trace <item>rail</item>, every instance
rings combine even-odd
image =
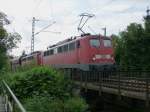
[[[16,108],[20,110],[20,112],[26,112],[25,108],[23,106],[15,95],[10,88],[7,83],[3,80],[2,82],[3,84],[2,83],[3,87],[2,85],[3,89],[3,93],[5,97],[5,108],[6,112],[14,112]]]

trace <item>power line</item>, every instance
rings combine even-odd
[[[111,0],[109,1],[102,6],[102,7],[98,10],[103,11],[101,10],[107,7],[115,1],[117,0]],[[99,11],[97,14],[100,13]]]
[[[49,27],[56,23],[55,20],[54,22],[41,29],[41,30],[34,34],[35,35],[40,34],[38,33],[42,32]]]
[[[53,1],[51,0],[48,1],[52,3],[49,3],[50,14],[52,19],[53,19],[53,15],[54,17],[53,12]]]
[[[38,12],[37,9],[39,8],[40,4],[42,1],[43,0],[39,0],[39,1],[36,5],[33,11],[32,16],[34,16],[34,14]]]
[[[44,32],[49,32],[59,34],[61,34],[61,32],[57,32],[51,31],[41,31]]]

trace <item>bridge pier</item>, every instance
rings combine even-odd
[[[145,102],[145,112],[150,112],[150,103],[148,98]]]
[[[145,102],[146,112],[150,112],[150,105],[149,92],[149,80],[148,73],[144,73],[146,77],[145,78],[146,85],[145,98]]]
[[[95,91],[87,89],[86,91],[86,89],[82,89],[81,91],[81,95],[86,101],[89,105],[89,110],[92,112],[98,112],[104,110],[105,106],[103,105],[105,105],[104,98],[101,96],[99,96],[99,92],[97,91]]]
[[[145,105],[146,108],[149,109],[149,112],[150,112],[150,110],[149,100],[146,100]]]

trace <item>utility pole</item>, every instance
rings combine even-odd
[[[102,28],[103,31],[104,29],[104,35],[106,38],[106,27]]]
[[[31,53],[34,52],[34,42],[35,32],[34,34],[35,30],[35,21],[40,21],[34,18],[36,17],[33,17],[32,22],[32,31],[31,44]]]
[[[150,10],[148,6],[147,11],[147,16],[150,16]]]
[[[48,25],[43,28],[39,31],[35,33],[35,22],[38,21],[42,21],[44,20],[35,19],[37,18],[33,17],[32,22],[32,31],[31,44],[31,53],[35,52],[34,51],[34,49],[35,41],[34,43],[35,35],[37,35],[42,32],[50,32],[52,31],[43,31],[57,22],[54,21]],[[53,33],[59,33],[61,32],[51,32]]]
[[[149,27],[150,23],[150,10],[148,6],[146,11],[147,15],[144,17],[145,23],[145,28],[146,32],[149,32],[150,30],[150,25]]]
[[[150,20],[150,10],[148,6],[146,11],[147,15],[143,18],[146,20]]]
[[[147,13],[147,17],[146,15],[145,19],[150,19],[150,10],[148,6],[146,11]]]

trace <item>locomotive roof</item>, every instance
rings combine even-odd
[[[52,49],[60,46],[66,44],[68,44],[75,41],[80,40],[85,38],[94,37],[100,36],[101,38],[112,39],[109,37],[105,37],[101,35],[96,35],[84,34],[84,35],[72,37],[59,42],[55,44],[48,47],[46,48],[48,49]]]
[[[36,54],[41,53],[41,51],[35,51],[35,52],[28,54],[27,54],[23,56],[21,56],[21,58],[25,58],[33,56]]]

